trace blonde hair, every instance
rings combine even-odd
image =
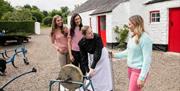
[[[144,27],[144,23],[143,18],[139,15],[133,15],[135,16],[131,16],[129,19],[130,22],[135,26],[134,33],[132,37],[135,37],[135,41],[137,45],[138,44],[141,36],[144,31],[145,33]]]
[[[86,25],[82,27],[81,30],[82,34],[85,36],[87,32],[87,30],[91,27]]]

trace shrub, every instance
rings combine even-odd
[[[26,9],[21,9],[23,10],[16,10],[12,12],[8,12],[3,15],[2,18],[3,21],[32,21],[32,16],[30,10]]]
[[[50,16],[48,16],[43,19],[43,24],[49,26],[51,26],[52,21],[52,17]]]
[[[119,44],[118,47],[122,48],[126,48],[126,38],[127,40],[129,30],[127,25],[123,25],[123,28],[121,28],[117,26],[114,28],[115,33],[119,34],[118,35],[116,38],[116,40],[117,40]]]
[[[36,21],[41,23],[43,19],[44,16],[40,11],[34,10],[31,11],[33,19]]]
[[[18,33],[22,33],[33,34],[34,32],[34,22],[30,21],[16,22],[1,21],[0,22],[0,31],[1,33],[4,29],[6,34]]]

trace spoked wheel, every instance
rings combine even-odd
[[[63,66],[61,69],[57,80],[62,80],[63,82],[62,81],[62,86],[63,86],[71,91],[75,91],[75,89],[79,88],[83,85],[81,84],[83,81],[83,75],[80,69],[77,67],[71,64],[70,64]]]

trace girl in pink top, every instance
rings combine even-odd
[[[68,33],[68,28],[64,26],[63,25],[63,20],[61,16],[57,15],[56,14],[53,18],[52,22],[52,26],[51,37],[52,43],[54,47],[57,51],[59,56],[60,66],[60,67],[64,66],[67,62],[68,46],[68,42],[67,44],[68,38],[67,39]]]
[[[85,75],[86,71],[85,73],[85,68],[81,68],[84,67],[81,65],[83,65],[81,61],[80,50],[78,44],[80,40],[81,40],[83,36],[80,30],[81,30],[82,25],[83,27],[82,23],[82,19],[80,15],[76,13],[71,17],[71,23],[70,21],[71,26],[70,31],[68,35],[69,39],[68,37],[68,47],[70,59],[72,61],[72,65],[73,64],[78,67],[80,66],[80,68],[84,75]]]

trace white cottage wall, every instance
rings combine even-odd
[[[95,10],[90,10],[92,11],[82,12],[84,13],[79,13],[80,17],[81,15],[83,25],[90,25],[90,16],[91,18],[90,14]],[[71,15],[69,16],[68,17],[68,26],[70,29],[70,23],[71,17],[73,15]]]
[[[128,24],[128,20],[130,12],[128,11],[130,11],[129,8],[129,2],[123,2],[125,3],[120,3],[112,12],[112,27],[111,25],[112,29],[110,32],[112,36],[113,34],[111,41],[111,43],[115,43],[118,41],[116,39],[117,35],[114,31],[113,29],[116,25],[117,26],[123,27],[124,24]]]
[[[180,0],[172,0],[174,1],[169,1],[158,3],[147,5],[146,4],[146,8],[145,15],[147,15],[143,17],[145,17],[145,23],[146,21],[145,25],[146,30],[148,30],[148,31],[151,36],[153,40],[153,43],[158,44],[166,44],[164,45],[168,44],[168,40],[169,24],[169,8],[171,8],[180,7]],[[150,21],[150,11],[157,11],[155,10],[160,11],[160,22],[152,23]]]

